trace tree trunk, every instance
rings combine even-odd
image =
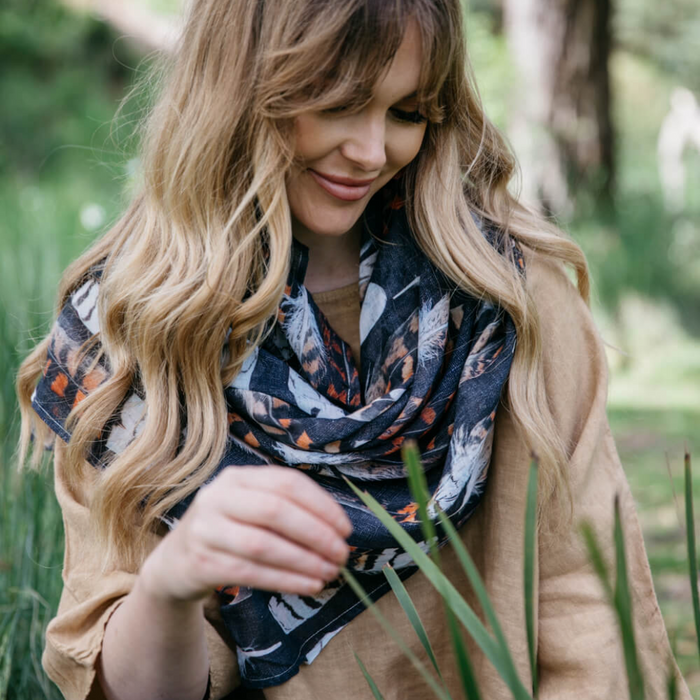
[[[611,101],[608,65],[611,47],[611,0],[504,0],[504,21],[511,52],[518,73],[519,85],[512,108],[511,137],[523,171],[522,194],[524,199],[550,213],[571,214],[577,191],[585,187],[598,198],[610,201],[613,193],[615,169],[614,158],[614,135],[611,116]]]

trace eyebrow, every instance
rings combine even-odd
[[[400,98],[397,102],[400,102],[405,100],[409,100],[417,97],[418,96],[418,92],[416,89],[415,91]]]

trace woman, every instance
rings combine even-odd
[[[580,248],[514,200],[506,188],[515,167],[499,134],[485,118],[467,71],[459,0],[197,0],[146,130],[143,185],[119,223],[65,272],[59,296],[61,313],[52,333],[23,364],[19,382],[25,450],[32,432],[43,443],[55,431],[55,475],[66,526],[65,587],[57,616],[48,627],[44,666],[68,698],[219,698],[263,689],[265,698],[370,697],[352,653],[357,651],[387,697],[426,698],[431,693],[383,636],[338,574],[346,562],[394,624],[413,639],[380,571],[389,562],[401,573],[428,629],[449,689],[461,696],[438,596],[345,485],[346,476],[368,490],[418,539],[420,530],[399,454],[404,439],[418,440],[431,492],[431,518],[439,506],[451,517],[482,571],[525,683],[530,682],[521,593],[523,504],[529,456],[534,449],[541,460],[538,649],[541,698],[622,697],[626,688],[616,621],[587,562],[577,528],[582,517],[592,520],[609,553],[613,495],[620,492],[630,551],[639,651],[651,698],[663,696],[669,652],[631,499],[605,422],[605,365],[601,344],[585,304],[589,278]],[[469,647],[484,698],[509,697],[502,683],[477,649]],[[443,568],[469,601],[474,599],[454,558],[446,550]],[[576,269],[578,293],[566,278],[561,262]]]

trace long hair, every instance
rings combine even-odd
[[[501,135],[485,116],[468,63],[460,0],[193,0],[177,52],[168,59],[157,98],[142,131],[143,180],[138,191],[117,223],[64,272],[57,299],[59,309],[98,264],[103,268],[98,305],[101,348],[108,360],[112,376],[80,402],[71,413],[72,436],[65,453],[67,479],[80,480],[88,449],[136,381],[146,397],[146,423],[138,437],[101,472],[90,505],[105,554],[105,566],[119,565],[135,571],[144,555],[147,537],[164,513],[203,484],[214,473],[224,453],[228,434],[223,386],[229,384],[274,317],[287,281],[292,233],[284,179],[294,165],[293,123],[304,110],[364,104],[400,45],[409,20],[417,19],[425,57],[417,96],[429,123],[420,153],[404,172],[409,220],[418,243],[436,266],[469,293],[498,302],[513,318],[519,338],[506,397],[522,436],[540,459],[541,506],[556,493],[568,493],[565,472],[567,448],[559,438],[545,396],[537,311],[514,264],[486,240],[471,214],[494,223],[503,237],[575,267],[581,295],[588,299],[588,276],[584,256],[576,244],[518,202],[506,189],[516,165]],[[52,436],[30,407],[30,395],[46,361],[47,338],[23,362],[17,379],[22,419],[21,454],[24,462],[33,433],[35,445],[43,446]]]

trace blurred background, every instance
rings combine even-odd
[[[685,443],[700,461],[700,62],[700,2],[690,0],[470,0],[467,32],[472,61],[487,113],[508,136],[522,165],[521,193],[571,234],[586,250],[593,274],[593,311],[609,346],[611,376],[609,414],[620,455],[636,499],[662,610],[692,691],[700,698],[700,672],[695,651],[682,516],[682,457]],[[0,698],[60,698],[40,667],[44,627],[55,611],[61,586],[62,525],[49,473],[17,475],[14,457],[18,420],[13,386],[17,365],[51,324],[55,291],[62,269],[114,220],[123,208],[138,167],[132,130],[145,111],[140,98],[129,99],[115,120],[118,104],[137,80],[147,75],[156,50],[168,50],[177,37],[180,0],[0,0],[0,419]]]

